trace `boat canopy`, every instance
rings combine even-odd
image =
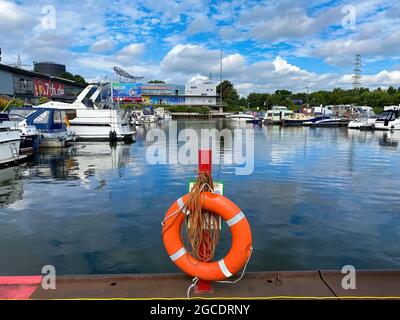
[[[64,121],[62,110],[54,109],[39,108],[37,109],[32,109],[35,111],[33,113],[29,113],[26,117],[26,125],[34,125],[38,130],[51,131],[66,131],[66,125]]]

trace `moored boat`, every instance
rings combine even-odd
[[[243,121],[245,122],[250,121],[254,121],[256,117],[252,114],[246,113],[236,113],[226,116],[226,120],[227,119],[235,121]]]
[[[302,123],[304,127],[305,126],[309,126],[312,125],[312,124],[322,120],[332,119],[330,118],[332,117],[323,115],[321,116],[317,116],[313,118],[307,120]]]
[[[109,92],[103,92],[111,89],[106,85],[90,85],[85,88],[73,103],[69,103],[54,101],[47,102],[34,108],[42,108],[64,110],[71,130],[75,132],[76,136],[79,140],[122,140],[129,141],[134,138],[135,129],[130,120],[130,111],[121,109],[115,106],[113,102],[104,100],[97,101],[100,96],[109,95]]]
[[[283,121],[290,118],[293,113],[293,111],[292,110],[288,110],[286,106],[273,106],[272,109],[267,111],[264,118],[264,121],[269,124],[279,124]]]
[[[348,125],[350,121],[349,119],[333,118],[329,118],[331,119],[324,119],[314,122],[309,125],[311,127],[339,127],[348,126]]]
[[[31,113],[33,109],[29,107],[27,108],[21,107],[17,107],[19,108],[12,109],[7,113],[1,113],[0,116],[3,125],[7,124],[11,129],[19,130],[21,139],[20,142],[19,154],[29,155],[33,154],[39,147],[39,137],[38,132],[35,126],[31,125],[27,125],[24,121],[24,115]]]
[[[400,130],[400,106],[391,106],[389,107],[385,107],[383,112],[379,115],[375,122],[374,129],[377,130]]]
[[[374,128],[375,122],[377,118],[372,108],[368,107],[363,107],[356,119],[353,120],[349,122],[348,127],[350,129],[361,129],[365,130]]]
[[[20,143],[21,139],[19,130],[11,128],[6,122],[0,122],[0,165],[3,165],[20,160],[21,156],[19,152],[20,148]]]
[[[40,139],[40,148],[58,148],[67,147],[75,138],[75,133],[68,128],[68,121],[66,121],[64,110],[41,108],[36,109],[31,109],[34,111],[26,116],[26,118],[20,123],[30,126],[35,126],[38,132]]]

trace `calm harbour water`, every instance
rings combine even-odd
[[[245,213],[252,227],[254,251],[249,267],[251,271],[274,270],[337,269],[347,264],[366,269],[400,268],[400,146],[400,132],[390,133],[356,131],[343,128],[287,128],[254,126],[255,161],[253,174],[245,176],[234,175],[236,166],[222,163],[213,165],[213,178],[224,181],[225,195],[233,200]],[[144,141],[146,129],[142,128],[138,131],[136,143],[128,145],[120,144],[113,149],[106,143],[77,144],[63,151],[55,150],[42,152],[33,160],[23,165],[0,170],[0,275],[39,274],[43,265],[54,265],[60,274],[179,272],[165,253],[161,239],[161,220],[171,203],[187,191],[187,181],[195,176],[196,165],[171,164],[151,165],[146,162],[146,152],[151,143]],[[223,120],[213,121],[179,121],[178,128],[192,128],[198,131],[202,128],[233,128],[233,124]],[[223,256],[230,246],[229,232],[224,228],[218,254]],[[232,154],[232,145],[227,144],[218,156],[222,159]],[[167,121],[161,127],[168,127]]]

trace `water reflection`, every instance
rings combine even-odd
[[[0,169],[0,208],[4,208],[18,200],[22,200],[23,196],[23,184],[20,178],[22,170],[19,166],[14,166]]]
[[[399,138],[398,136],[396,137],[394,133],[390,133],[384,132],[382,136],[383,137],[379,139],[379,145],[381,146],[385,146],[390,147],[397,148],[399,142]]]

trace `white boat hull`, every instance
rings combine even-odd
[[[389,121],[387,125],[385,125],[385,122],[378,121],[376,122],[375,123],[374,129],[377,130],[387,130],[385,131],[392,130],[400,130],[400,120],[397,120],[397,119],[393,121]]]
[[[116,139],[132,139],[136,129],[130,124],[129,117],[129,113],[119,109],[96,109],[84,108],[80,106],[75,108],[75,104],[48,102],[48,103],[38,106],[38,108],[50,108],[64,110],[75,110],[76,113],[73,118],[68,118],[69,130],[74,132],[78,140],[110,140],[110,133],[115,131]]]
[[[0,131],[0,164],[6,164],[15,161],[19,160],[21,158],[19,154],[20,144],[20,131],[16,130],[11,130],[7,131]]]
[[[371,127],[371,128],[374,126],[375,122],[376,119],[369,119],[364,121],[356,120],[350,121],[349,125],[348,123],[348,128],[351,129],[357,129]]]
[[[232,116],[227,116],[226,119],[234,121],[242,122],[251,121],[255,119],[255,117],[254,116],[244,115],[230,115]]]

